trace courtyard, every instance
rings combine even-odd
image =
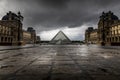
[[[39,45],[41,46],[27,48],[7,50],[1,50],[0,53],[0,80],[120,80],[120,48],[108,47],[102,47],[94,45],[50,45]]]

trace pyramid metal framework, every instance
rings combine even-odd
[[[67,44],[71,43],[71,40],[61,31],[60,30],[50,42],[52,44]]]

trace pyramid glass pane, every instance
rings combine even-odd
[[[67,44],[71,42],[69,38],[61,31],[59,31],[56,35],[51,41],[52,44]]]

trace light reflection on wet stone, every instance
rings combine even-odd
[[[16,50],[14,50],[0,51],[0,80],[120,80],[120,51],[117,47],[117,49],[105,48],[97,46],[76,45],[75,45],[44,45],[34,48],[28,48]]]

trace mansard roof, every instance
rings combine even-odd
[[[116,15],[115,16],[113,12],[109,11],[109,12],[104,13],[106,12],[101,13],[103,14],[99,17],[102,18],[104,18],[104,20],[109,20],[107,19],[115,20],[119,20],[119,19]]]
[[[4,17],[3,15],[2,20],[17,20],[21,21],[23,19],[23,15],[22,17],[20,12],[18,12],[18,15],[10,11],[9,10],[9,14],[8,12]]]

